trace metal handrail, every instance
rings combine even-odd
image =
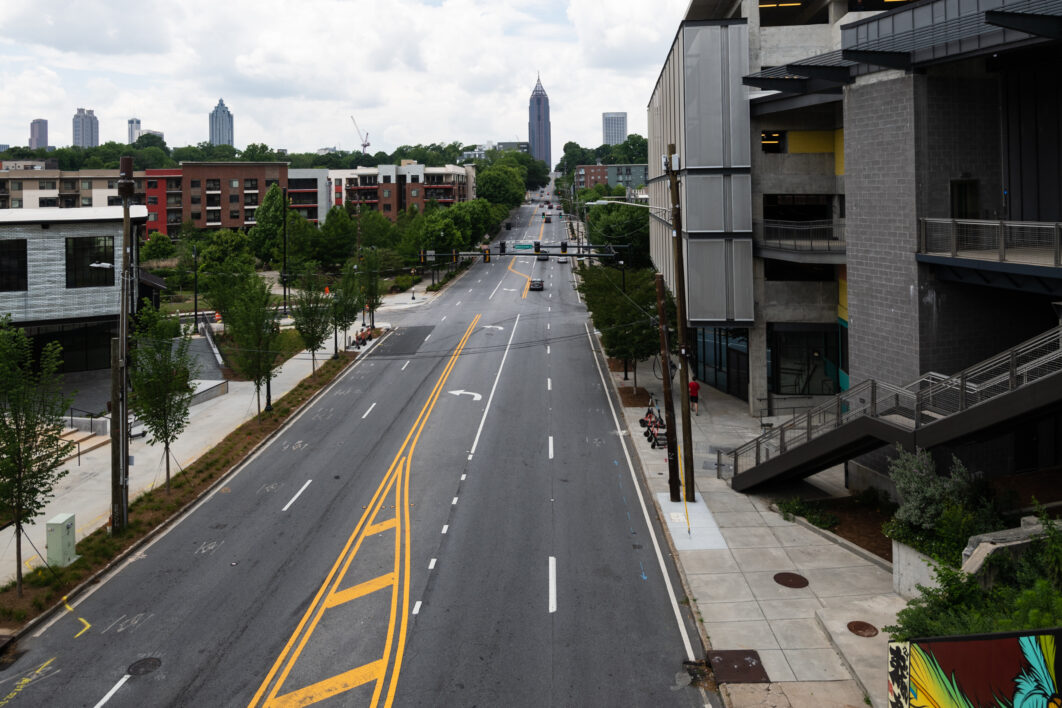
[[[965,410],[1062,370],[1062,327],[1061,325],[951,376],[930,372],[902,387],[871,380],[864,381],[837,395],[831,400],[764,433],[731,452],[735,475],[824,434],[856,418],[864,416],[887,419],[912,430]]]
[[[929,255],[941,253],[954,258],[967,257],[982,259],[989,253],[992,260],[1038,265],[1062,266],[1062,222],[1049,222],[923,218],[920,222],[919,252]]]

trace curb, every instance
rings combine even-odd
[[[72,589],[54,605],[6,637],[0,637],[0,654],[42,624],[46,623],[68,604],[92,586],[102,581],[107,574],[115,570],[129,558],[162,533],[178,523],[197,505],[241,470],[248,460],[284,431],[292,420],[334,386],[340,377],[345,375],[360,360],[358,356],[340,371],[328,386],[321,388],[291,413],[283,424],[260,441],[229,469],[195,497],[101,568]],[[390,329],[377,339],[381,342],[395,330]]]
[[[888,561],[840,536],[829,531],[815,526],[802,517],[793,516],[792,521],[833,543],[842,547],[869,562],[890,573],[893,569],[893,564]]]

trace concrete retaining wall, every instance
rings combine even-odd
[[[892,574],[894,591],[902,597],[909,600],[921,595],[916,586],[938,587],[933,568],[933,562],[929,557],[902,543],[892,540]]]

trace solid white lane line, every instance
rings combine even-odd
[[[492,401],[510,349],[516,331],[519,323],[520,315],[517,315],[507,344],[493,384],[472,446],[467,459],[471,460],[477,448],[478,444],[485,422],[487,416],[490,410]]]
[[[460,479],[463,481],[465,480],[467,475],[466,474],[462,474]]]
[[[635,489],[652,544],[657,558],[659,567],[670,599],[673,611],[689,662],[694,660],[694,653],[671,582],[649,514],[634,468],[626,440],[629,436],[621,436],[622,446],[633,485]],[[600,360],[594,348],[594,340],[588,324],[584,323],[589,343],[592,351],[595,364],[603,387],[607,386]],[[611,395],[607,395],[607,388],[603,388],[606,392],[606,397],[614,422],[615,428],[618,432],[622,431]]]
[[[418,600],[415,604],[413,608],[412,613],[413,615],[417,615],[419,613],[422,603],[422,602]]]
[[[437,558],[432,558],[431,560],[430,558],[429,567],[428,565],[429,570],[433,570],[435,567]]]
[[[547,390],[550,391],[552,390],[551,378],[547,377]]]
[[[108,701],[121,687],[127,681],[131,678],[131,674],[125,674],[117,683],[93,708],[99,708],[108,702]]]
[[[547,312],[551,312],[551,306],[548,306],[547,308]]]
[[[431,334],[428,334],[425,338],[425,342],[429,340],[431,336]]]
[[[410,362],[408,359],[403,365],[400,370],[403,371],[404,371]]]
[[[547,330],[550,330],[551,326],[550,328],[550,323],[547,323]]]
[[[455,496],[452,501],[452,505],[456,505],[456,504],[458,501],[458,497]]]
[[[499,289],[504,279],[504,275],[502,278],[498,283],[488,298],[488,300],[492,299],[497,290]]]
[[[553,440],[553,435],[549,436],[548,451],[548,455],[549,459],[553,459],[554,455]]]
[[[548,609],[549,613],[555,613],[557,609],[556,576],[556,558],[550,555],[549,560],[549,578],[548,601]]]
[[[305,483],[293,497],[289,501],[282,509],[282,511],[287,511],[303,492],[308,486],[312,481],[312,479],[305,482]]]
[[[546,352],[548,356],[550,353],[550,345],[547,345],[547,350]]]
[[[362,419],[365,419],[370,413],[376,405],[376,402],[373,402],[365,413],[363,414]]]
[[[444,525],[442,528],[442,534],[446,534],[448,530],[448,525]]]

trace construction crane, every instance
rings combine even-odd
[[[361,141],[361,145],[363,153],[367,153],[367,149],[370,145],[367,132],[363,134],[360,130],[356,121],[352,115],[350,117],[353,123],[356,131]]]

